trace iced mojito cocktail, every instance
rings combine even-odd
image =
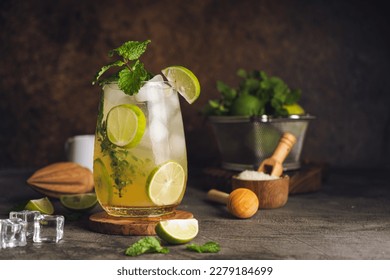
[[[100,105],[96,131],[94,157],[94,173],[95,189],[99,203],[107,213],[114,216],[133,217],[140,217],[157,216],[171,213],[181,201],[185,191],[187,179],[187,161],[185,139],[177,87],[182,95],[189,83],[176,83],[181,79],[174,70],[163,73],[170,82],[164,80],[163,75],[158,75],[140,82],[138,91],[130,94],[125,92],[120,88],[122,80],[104,83]],[[191,93],[191,88],[186,91]],[[179,72],[183,71],[179,66]],[[189,70],[184,68],[184,72]]]

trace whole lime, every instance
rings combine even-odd
[[[258,115],[260,111],[263,106],[263,102],[261,100],[254,96],[249,94],[241,94],[233,103],[231,109],[231,113],[232,115],[241,116],[247,116]]]

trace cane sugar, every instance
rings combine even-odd
[[[243,180],[261,181],[270,180],[274,180],[279,179],[279,177],[267,174],[263,172],[261,172],[250,170],[245,170],[239,174],[237,178]]]

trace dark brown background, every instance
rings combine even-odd
[[[377,166],[389,163],[390,122],[389,27],[385,6],[373,1],[298,1],[282,0],[218,1],[214,0],[192,1],[137,1],[96,1],[92,0],[74,1],[23,1],[1,0],[0,5],[0,167],[38,167],[64,159],[63,144],[68,137],[77,134],[94,133],[100,88],[91,86],[90,82],[96,71],[108,61],[107,51],[129,40],[153,40],[142,60],[150,71],[156,72],[169,65],[180,64],[192,69],[200,79],[202,90],[200,99],[192,106],[182,102],[190,165],[204,165],[217,162],[216,146],[209,127],[198,114],[209,98],[216,98],[215,82],[220,79],[234,86],[238,80],[235,73],[238,68],[265,70],[268,74],[280,76],[293,88],[301,88],[303,92],[302,104],[307,111],[318,117],[309,128],[303,157],[312,160],[325,161],[334,166]]]

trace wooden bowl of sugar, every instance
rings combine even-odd
[[[270,209],[283,207],[287,202],[288,198],[289,186],[289,176],[285,175],[280,177],[271,176],[262,172],[246,170],[242,172],[238,175],[232,177],[232,186],[233,190],[240,188],[246,188],[252,190],[257,196],[259,200],[259,209]]]

